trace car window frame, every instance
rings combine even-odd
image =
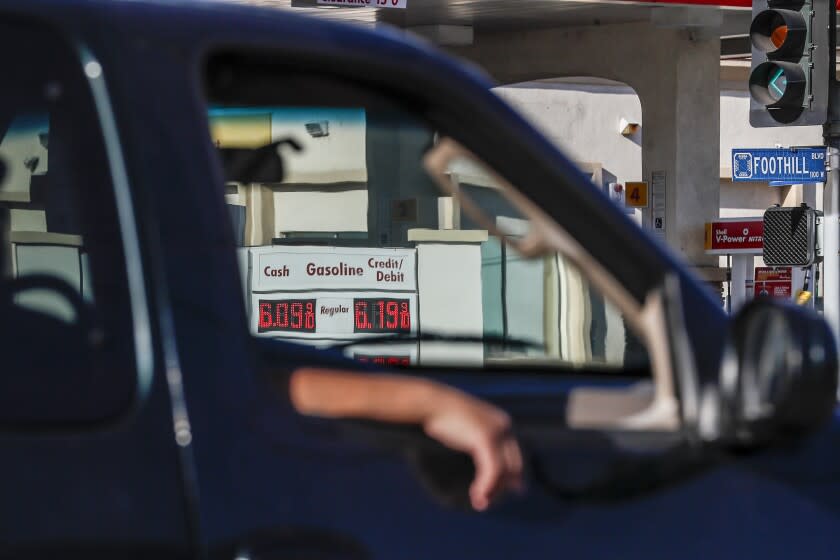
[[[268,80],[261,80],[259,88],[237,92],[235,96],[241,96],[243,105],[285,105],[353,107],[391,107],[405,113],[417,116],[418,120],[424,121],[441,133],[462,142],[462,136],[445,123],[444,113],[435,98],[431,99],[403,84],[383,91],[367,77],[348,77],[342,73],[336,73],[329,69],[314,71],[310,68],[303,70],[293,62],[278,58],[269,63],[272,69],[282,75],[275,87]],[[272,56],[272,50],[256,50],[251,47],[217,47],[204,51],[199,60],[203,77],[201,98],[204,102],[205,111],[217,102],[208,91],[207,76],[212,70],[208,70],[209,61],[221,53],[230,52],[234,63],[251,54],[257,53],[257,72],[264,71],[258,63]],[[412,91],[411,96],[398,97],[397,91]],[[352,99],[352,103],[336,103],[335,99]],[[475,151],[477,156],[483,151],[471,145],[470,150]],[[312,93],[327,90],[329,94]],[[208,132],[207,143],[212,145]],[[628,302],[631,297],[624,297]]]
[[[86,88],[78,93],[89,106],[84,110],[94,118],[84,134],[98,135],[97,142],[102,149],[100,156],[107,161],[108,169],[102,172],[108,179],[108,188],[114,199],[105,202],[99,201],[95,204],[107,204],[106,212],[111,213],[119,233],[120,259],[109,264],[123,267],[125,271],[125,283],[118,288],[128,303],[129,326],[115,333],[121,337],[129,337],[133,352],[129,373],[121,372],[116,374],[130,376],[131,392],[125,404],[117,409],[114,414],[102,415],[90,421],[62,420],[32,424],[0,423],[0,434],[12,434],[30,437],[53,437],[57,435],[93,434],[116,429],[129,424],[137,417],[150,394],[156,365],[156,356],[150,312],[135,208],[120,135],[118,131],[110,92],[105,80],[103,64],[81,37],[46,20],[28,16],[4,15],[3,23],[8,25],[17,24],[36,29],[55,38],[54,45],[60,45],[68,59],[72,58],[78,65],[66,71],[75,73],[74,84]]]

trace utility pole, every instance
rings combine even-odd
[[[831,51],[829,84],[829,99],[827,120],[823,127],[824,143],[827,149],[828,172],[823,192],[823,284],[824,288],[823,299],[824,317],[832,328],[836,345],[840,348],[840,85],[836,78],[836,61],[834,55],[836,51],[836,9],[833,4],[829,14],[829,44]]]
[[[823,296],[824,317],[831,326],[836,343],[840,348],[840,117],[836,112],[840,104],[834,101],[838,92],[836,82],[832,87],[832,108],[831,113],[832,121],[824,126],[824,138],[828,153],[828,172],[823,194],[823,272],[822,277],[824,289]]]

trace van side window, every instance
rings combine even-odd
[[[0,422],[2,426],[101,420],[119,414],[130,402],[135,383],[131,318],[124,261],[109,167],[90,90],[76,49],[49,31],[27,23],[13,25],[0,23],[0,65],[7,77],[0,86],[0,323]]]

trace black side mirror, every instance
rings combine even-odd
[[[255,148],[218,148],[223,164],[225,181],[230,181],[242,183],[278,183],[284,180],[284,164],[279,152],[280,145],[289,145],[296,151],[301,151],[302,147],[298,142],[292,139],[285,139]]]
[[[721,435],[724,443],[738,447],[754,447],[803,435],[816,429],[830,418],[837,403],[838,371],[837,349],[829,326],[822,318],[810,310],[773,300],[761,299],[746,304],[733,319],[729,347],[721,372],[720,384],[721,408]]]
[[[0,158],[0,186],[2,186],[2,184],[5,178],[6,172],[6,166],[2,158]]]

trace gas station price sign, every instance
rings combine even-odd
[[[355,354],[354,357],[357,361],[364,363],[372,363],[376,365],[391,367],[407,367],[411,365],[411,359],[409,355],[389,355],[367,354]]]
[[[281,300],[260,300],[258,304],[258,332],[295,332],[312,333],[316,331],[315,299],[285,299]]]
[[[355,291],[316,291],[281,294],[277,293],[252,294],[250,318],[251,332],[261,336],[321,340],[346,340],[381,334],[408,334],[416,331],[418,325],[416,292]]]

